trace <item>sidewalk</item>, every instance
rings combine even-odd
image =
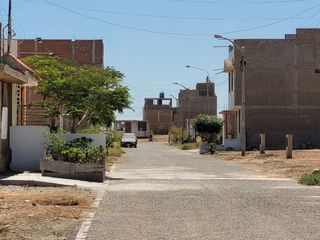
[[[41,173],[35,173],[25,172],[23,173],[10,175],[6,175],[0,176],[0,185],[21,185],[44,186],[74,186],[90,188],[98,190],[106,189],[107,185],[108,184],[104,183],[91,182],[76,180],[50,177],[42,176]]]

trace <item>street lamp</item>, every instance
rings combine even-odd
[[[241,122],[240,126],[241,136],[241,155],[245,157],[246,143],[245,122],[245,112],[246,108],[245,95],[245,69],[246,65],[245,56],[245,47],[243,46],[241,46],[234,41],[230,39],[220,35],[216,34],[214,37],[219,40],[225,40],[231,42],[241,53],[240,70],[242,73],[242,82],[241,89],[242,93],[241,112]]]
[[[206,77],[207,92],[206,96],[207,94],[207,114],[209,114],[209,83],[211,82],[210,79],[210,75],[208,71],[204,69],[197,67],[189,65],[186,65],[187,68],[190,68],[198,70],[206,73],[207,76]]]
[[[176,82],[172,84],[178,85],[185,89],[187,92],[187,107],[188,111],[187,120],[187,127],[188,137],[189,135],[189,127],[190,111],[189,97],[189,93],[190,89],[179,83]],[[182,130],[184,127],[184,115],[182,119],[183,119]],[[182,140],[183,138],[183,133],[182,135]],[[181,106],[180,104],[179,106]]]

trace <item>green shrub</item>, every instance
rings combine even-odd
[[[194,142],[192,143],[188,143],[182,144],[180,148],[182,149],[180,150],[188,150],[195,149],[199,148],[200,144],[199,142]]]
[[[58,133],[45,133],[46,141],[45,146],[50,159],[51,158],[54,160],[59,160],[76,163],[100,163],[104,162],[105,158],[105,148],[102,146],[91,147],[92,139],[84,137],[74,139],[74,140],[65,143],[62,137],[62,134]]]
[[[82,149],[83,150],[89,147],[93,141],[91,138],[84,137],[78,138],[72,140],[65,144],[68,146]]]
[[[194,123],[194,127],[201,137],[203,141],[210,143],[214,143],[218,141],[217,136],[222,130],[223,124],[223,120],[214,115],[206,114],[199,114],[196,118]]]
[[[211,154],[215,154],[217,151],[217,144],[213,143],[210,143],[209,147],[210,151]]]
[[[62,152],[67,149],[67,146],[66,146],[61,133],[55,133],[45,132],[44,134],[45,140],[46,138],[45,147],[46,151],[51,155],[53,159],[62,159],[63,157]]]
[[[186,131],[182,131],[184,130],[181,128],[177,128],[179,127],[172,126],[170,129],[170,141],[174,143],[183,142],[187,142],[188,138],[188,135]]]
[[[94,128],[92,129],[81,129],[77,130],[77,133],[88,134],[99,134],[104,133],[106,132],[98,128]]]
[[[318,173],[314,173],[312,174],[308,174],[301,176],[300,180],[299,178],[299,182],[300,184],[309,185],[319,185],[320,187],[320,174]]]

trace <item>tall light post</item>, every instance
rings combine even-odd
[[[230,39],[220,35],[215,34],[214,37],[219,40],[225,40],[231,42],[240,52],[242,56],[241,57],[240,66],[240,70],[242,74],[242,79],[241,90],[242,94],[241,109],[241,122],[240,126],[241,138],[241,155],[245,157],[246,143],[245,123],[246,104],[245,97],[245,69],[246,65],[245,56],[245,47],[238,44],[234,41]]]
[[[206,73],[206,78],[207,94],[206,92],[207,98],[207,102],[206,100],[207,104],[205,105],[207,105],[207,109],[206,110],[207,114],[209,114],[209,83],[211,83],[210,76],[209,72],[206,70],[202,68],[197,67],[189,65],[186,65],[187,68],[190,68],[198,70]]]
[[[187,127],[188,137],[189,135],[189,127],[190,115],[190,111],[189,96],[189,91],[190,89],[179,83],[176,82],[172,84],[178,85],[185,89],[187,92],[187,107],[188,111],[187,120]],[[182,129],[184,128],[184,122],[183,120]],[[182,135],[182,140],[183,138],[183,133]],[[183,115],[183,117],[182,120],[184,117]]]

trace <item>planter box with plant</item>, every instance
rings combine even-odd
[[[43,175],[49,176],[69,178],[82,180],[103,182],[105,178],[105,160],[106,154],[104,146],[98,146],[92,147],[91,145],[92,139],[84,137],[78,138],[71,141],[65,142],[60,133],[45,133],[46,141],[46,151],[44,156],[40,163],[40,168]]]
[[[221,132],[223,124],[222,120],[216,116],[215,115],[199,114],[195,120],[194,127],[197,132],[201,137],[203,144],[201,144],[199,150],[200,154],[210,153],[213,154],[217,151],[218,142],[217,135]]]

